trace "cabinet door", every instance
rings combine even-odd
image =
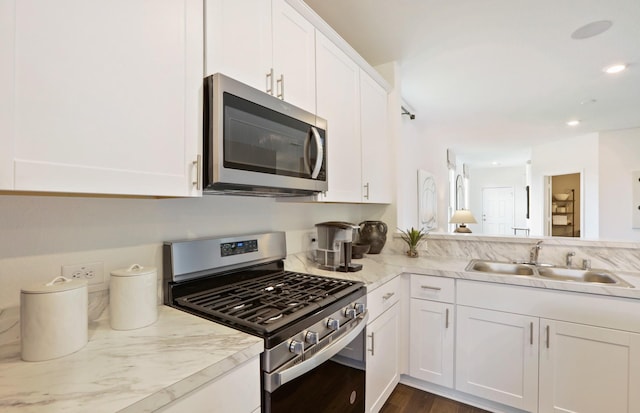
[[[319,200],[333,202],[361,202],[360,150],[359,109],[358,66],[341,50],[322,34],[318,32],[316,49],[317,57],[317,114],[328,121],[327,136],[328,162],[327,166],[329,189],[325,194],[319,195]]]
[[[410,375],[415,378],[431,382],[449,388],[453,388],[454,339],[453,305],[423,300],[411,299],[410,308]]]
[[[540,412],[569,412],[592,413],[610,412],[623,413],[640,412],[640,335],[622,331],[557,321],[541,319],[540,378]]]
[[[391,168],[391,158],[392,154],[390,136],[388,126],[388,99],[386,90],[376,82],[365,72],[360,70],[360,102],[362,149],[362,171],[363,201],[373,203],[392,203],[392,187],[391,182],[393,175]]]
[[[14,37],[15,33],[15,0],[0,0],[0,190],[8,190],[13,189],[13,185],[14,123],[14,81],[15,49]]]
[[[203,63],[203,6],[200,0],[133,0],[125,2],[69,0],[52,2],[44,0],[20,0],[15,2],[15,115],[13,159],[14,190],[180,196],[199,194],[194,185],[198,169],[193,164],[201,150],[201,106]]]
[[[378,412],[381,408],[399,381],[399,321],[398,304],[395,304],[367,326],[366,384],[366,412]]]
[[[538,318],[462,306],[457,306],[456,376],[455,389],[480,397],[532,412],[537,411],[538,391]]]
[[[192,392],[176,400],[160,410],[161,413],[181,413],[185,412],[194,413],[253,413],[260,410],[261,391],[260,382],[260,368],[259,357],[255,357],[221,377],[196,389]],[[241,389],[238,387],[241,382]]]
[[[206,13],[205,40],[205,72],[207,76],[219,72],[251,86],[262,91],[269,92],[272,86],[272,76],[270,72],[272,65],[272,38],[271,15],[271,0],[207,0],[205,9]]]
[[[272,0],[273,34],[273,62],[275,81],[275,95],[291,103],[312,113],[316,113],[316,103],[315,37],[315,27],[284,0]]]

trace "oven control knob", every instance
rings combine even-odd
[[[307,331],[305,335],[305,341],[309,344],[317,344],[319,341],[319,336],[318,332],[308,331]]]
[[[336,329],[337,331],[340,327],[340,321],[337,319],[329,318],[327,321],[327,328],[328,328],[335,331]]]
[[[304,350],[304,343],[296,340],[292,340],[290,343],[289,347],[289,351],[292,353],[300,355],[303,354]]]
[[[349,308],[345,309],[345,317],[347,317],[349,319],[355,319],[357,314],[355,308]]]
[[[365,311],[365,304],[363,303],[356,303],[354,306],[355,310],[358,315],[364,313]]]

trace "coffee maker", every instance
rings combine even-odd
[[[330,221],[316,224],[318,237],[317,259],[320,265],[320,268],[334,271],[351,272],[362,270],[362,265],[351,263],[353,236],[354,232],[359,229],[359,226],[346,222],[334,221]]]

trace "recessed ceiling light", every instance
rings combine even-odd
[[[604,68],[603,71],[609,74],[613,74],[618,73],[623,71],[628,67],[624,64],[613,64],[615,65],[611,65]]]
[[[571,120],[565,123],[569,126],[576,126],[580,124],[580,121],[578,120]]]
[[[608,20],[602,20],[589,23],[577,29],[571,34],[571,38],[578,40],[589,38],[600,34],[606,31],[612,26],[612,22]]]
[[[495,166],[500,165],[500,163],[496,161],[494,161],[490,163]]]

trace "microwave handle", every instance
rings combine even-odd
[[[311,126],[311,130],[317,150],[318,155],[315,164],[311,177],[312,179],[316,179],[320,172],[324,159],[324,150],[322,142],[318,131],[316,127]]]

